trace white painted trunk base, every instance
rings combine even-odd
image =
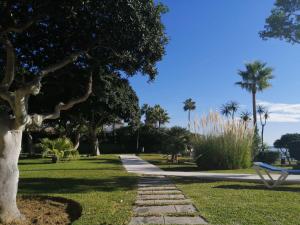
[[[20,213],[17,207],[16,200],[18,185],[19,175],[18,164],[18,160],[20,153],[21,149],[22,135],[23,130],[11,130],[3,124],[0,124],[0,222],[4,223],[10,223],[14,221],[22,220],[24,217]]]

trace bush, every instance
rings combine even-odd
[[[253,130],[244,125],[245,124],[234,121],[229,121],[225,120],[217,113],[210,113],[209,115],[202,118],[201,123],[198,127],[201,131],[201,135],[197,135],[193,143],[195,160],[199,168],[203,170],[218,169],[237,169],[250,167],[252,156],[252,150]]]
[[[190,132],[184,128],[178,127],[179,126],[175,126],[166,131],[166,137],[165,139],[162,153],[164,153],[172,156],[172,162],[177,162],[177,155],[186,151],[190,143]]]
[[[66,138],[58,138],[53,140],[47,139],[49,138],[44,138],[39,145],[41,147],[42,151],[42,156],[45,157],[50,157],[52,158],[52,162],[55,163],[61,160],[67,160],[76,159],[80,156],[77,150],[75,150],[73,144],[70,139]]]
[[[260,152],[259,152],[255,158],[255,161],[263,162],[265,163],[272,164],[276,162],[279,158],[280,157],[280,153],[279,152],[271,151],[262,151]]]

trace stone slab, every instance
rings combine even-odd
[[[187,224],[190,225],[198,225],[207,224],[207,222],[200,217],[175,217],[165,216],[164,219],[164,224],[181,225]]]
[[[158,200],[154,200],[154,204],[170,204],[175,205],[179,204],[177,205],[187,204],[191,203],[191,200],[187,199],[182,199],[178,200],[174,199],[162,199]]]
[[[174,186],[165,186],[167,187],[161,186],[163,187],[158,186],[156,187],[141,187],[137,190],[142,191],[150,191],[165,190],[176,190],[178,189]]]
[[[137,199],[138,200],[149,200],[153,199],[154,200],[169,199],[185,199],[185,196],[181,194],[177,194],[179,195],[139,195]]]
[[[159,205],[186,205],[191,203],[191,200],[187,199],[173,200],[166,199],[162,200],[138,200],[134,203],[139,206],[154,205],[152,206]]]
[[[174,205],[170,205],[166,206],[148,206],[136,207],[133,209],[134,213],[138,214],[139,215],[146,214],[150,214],[165,215],[169,213],[176,213],[177,211]]]
[[[137,225],[154,224],[164,224],[164,218],[162,217],[133,217],[130,222],[129,225]]]
[[[180,213],[192,213],[197,212],[196,208],[192,205],[190,204],[188,205],[176,205],[174,206],[177,212]]]
[[[178,190],[156,190],[154,191],[138,191],[138,194],[141,195],[146,195],[153,194],[151,195],[164,194],[182,194],[182,192]]]

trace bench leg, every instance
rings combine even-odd
[[[270,188],[270,189],[278,186],[284,182],[287,179],[288,175],[286,172],[281,172],[279,178],[276,180],[274,180],[270,173],[270,171],[264,169],[265,172],[270,179],[269,183],[267,180],[266,180],[261,172],[261,168],[254,166],[254,168],[256,172],[259,176],[265,185],[266,187]]]

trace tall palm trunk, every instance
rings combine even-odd
[[[257,125],[257,117],[256,102],[256,92],[254,91],[252,91],[252,98],[253,112],[253,123],[256,128]]]
[[[188,130],[190,131],[191,124],[190,123],[190,114],[191,110],[188,110]]]
[[[261,138],[261,150],[264,151],[264,129],[265,125],[262,125]]]

